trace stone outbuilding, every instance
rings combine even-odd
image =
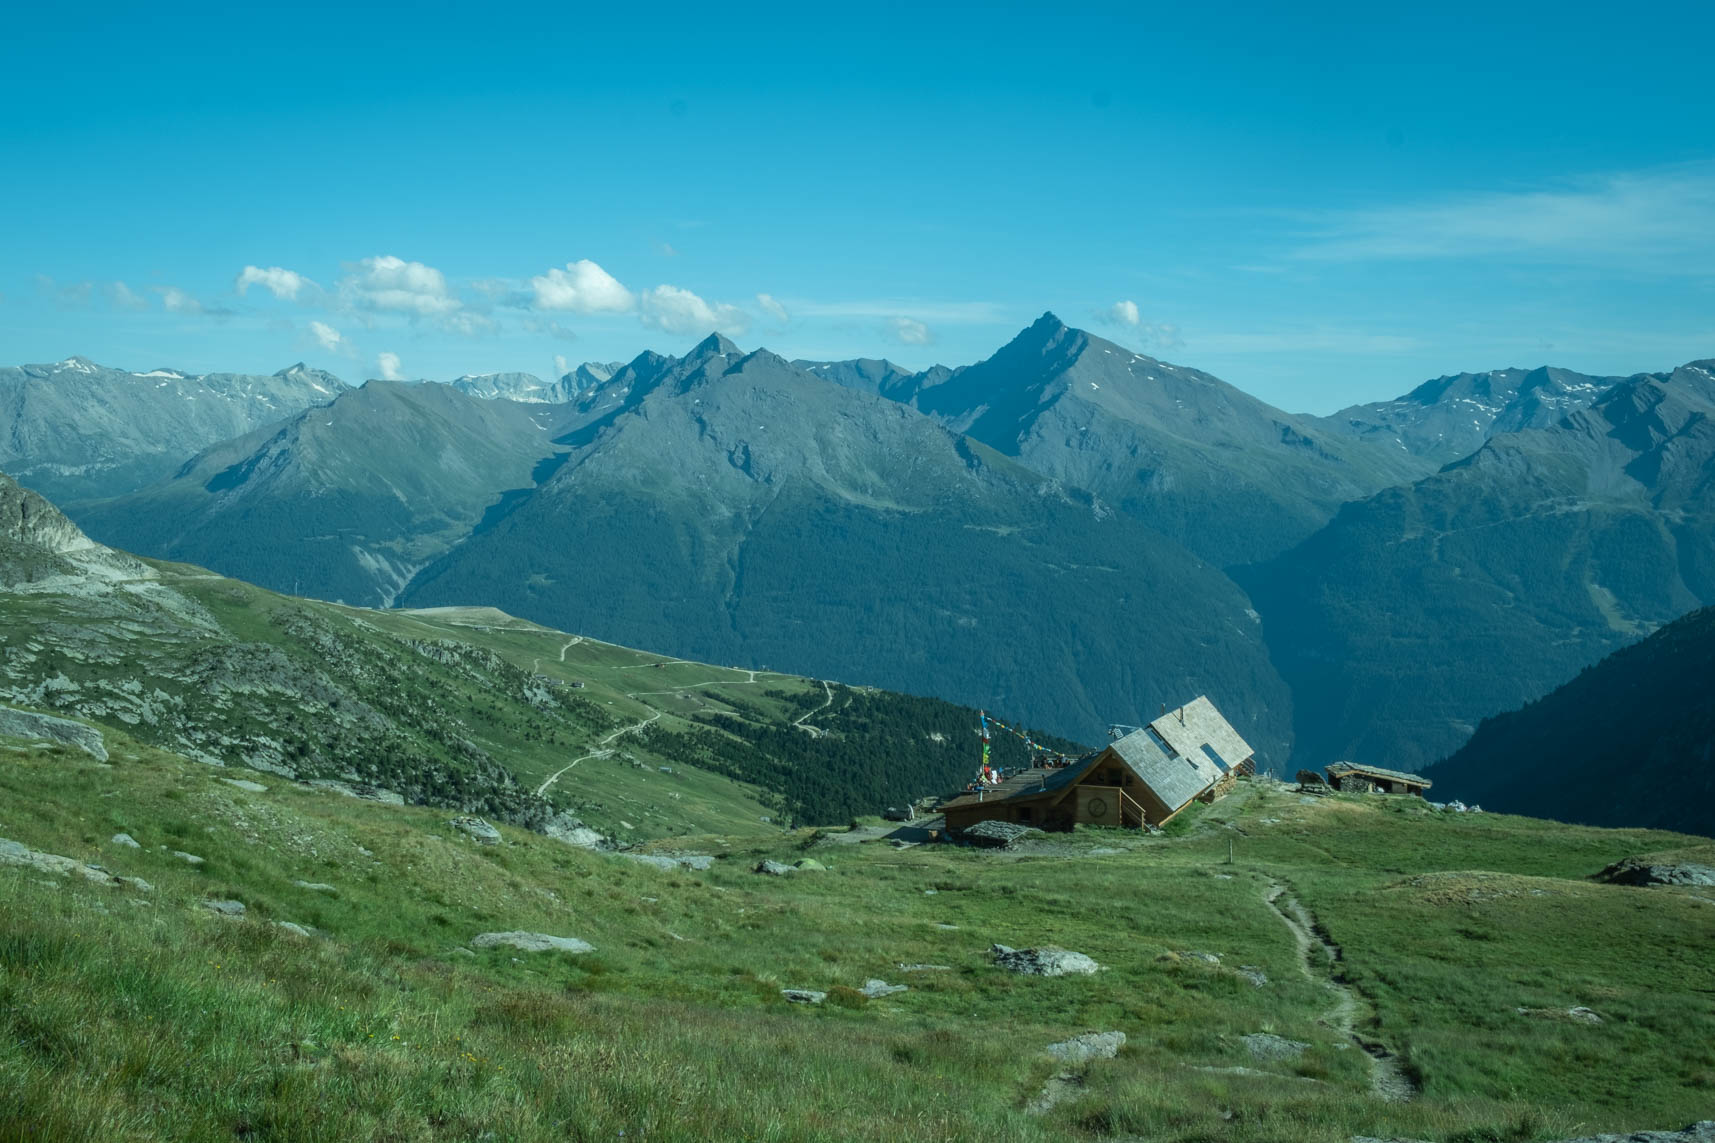
[[[1326,767],[1329,785],[1343,792],[1398,794],[1421,796],[1433,783],[1419,775],[1341,761],[1333,763]]]

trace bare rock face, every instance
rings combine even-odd
[[[1084,954],[1053,947],[1017,950],[996,943],[990,949],[997,966],[1022,975],[1055,976],[1074,974],[1088,975],[1096,973],[1101,968],[1093,959]]]
[[[77,747],[98,761],[107,762],[108,756],[100,731],[84,724],[63,718],[0,706],[0,734],[24,738],[46,739]]]

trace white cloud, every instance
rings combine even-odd
[[[130,289],[124,281],[114,281],[109,287],[109,294],[114,306],[121,309],[137,311],[148,309],[148,303],[145,297],[139,295]]]
[[[344,343],[343,335],[336,329],[318,320],[314,320],[309,323],[310,332],[318,344],[324,349],[331,352],[340,351]]]
[[[571,371],[568,359],[563,355],[554,355],[555,377],[562,377]]]
[[[443,274],[434,267],[389,255],[366,258],[348,268],[350,272],[340,282],[341,296],[350,304],[358,308],[372,311],[401,313],[416,317],[440,318],[460,310],[463,304],[450,290]]]
[[[643,323],[671,333],[689,335],[714,331],[733,336],[741,335],[749,326],[749,315],[737,307],[725,304],[712,305],[691,291],[664,284],[645,291],[641,301]]]
[[[390,352],[380,352],[377,357],[377,365],[382,379],[394,381],[402,380],[401,361],[398,355]]]
[[[1489,193],[1309,216],[1313,234],[1293,255],[1298,259],[1332,261],[1522,256],[1570,264],[1621,265],[1654,272],[1685,270],[1706,275],[1715,251],[1715,164],[1702,164],[1578,179],[1551,188]]]
[[[1105,323],[1135,328],[1141,324],[1141,317],[1139,308],[1133,300],[1122,300],[1109,307],[1096,313],[1097,319]]]
[[[771,295],[766,293],[758,293],[756,297],[758,305],[768,314],[781,323],[787,323],[791,320],[789,312],[784,305]]]
[[[1104,324],[1122,327],[1127,331],[1126,341],[1142,347],[1166,350],[1182,347],[1184,343],[1177,325],[1146,321],[1136,302],[1126,299],[1094,312],[1094,319]]]
[[[897,315],[890,320],[890,331],[903,344],[920,346],[932,344],[934,340],[933,331],[922,321]]]
[[[163,306],[168,312],[182,314],[200,314],[204,312],[204,307],[198,300],[179,288],[170,286],[157,286],[152,288],[161,296]]]
[[[583,314],[629,312],[637,306],[637,300],[630,291],[595,262],[585,259],[570,263],[564,269],[554,268],[541,275],[531,278],[532,304],[538,310],[573,312]]]
[[[295,300],[305,287],[315,288],[315,284],[296,272],[279,267],[261,267],[247,264],[236,278],[235,285],[236,293],[245,295],[251,285],[259,285],[267,289],[276,299]]]

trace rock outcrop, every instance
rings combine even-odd
[[[76,747],[99,761],[105,762],[109,759],[100,731],[81,723],[59,717],[0,706],[0,734],[21,738],[44,739]]]

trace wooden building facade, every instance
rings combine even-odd
[[[1014,822],[1048,830],[1070,830],[1076,823],[1136,828],[1163,825],[1195,800],[1211,800],[1225,794],[1240,774],[1254,772],[1253,751],[1205,696],[1198,699],[1117,740],[1104,749],[1062,767],[1036,767],[1014,775],[998,785],[962,794],[943,805],[949,829],[961,829],[987,819]]]

